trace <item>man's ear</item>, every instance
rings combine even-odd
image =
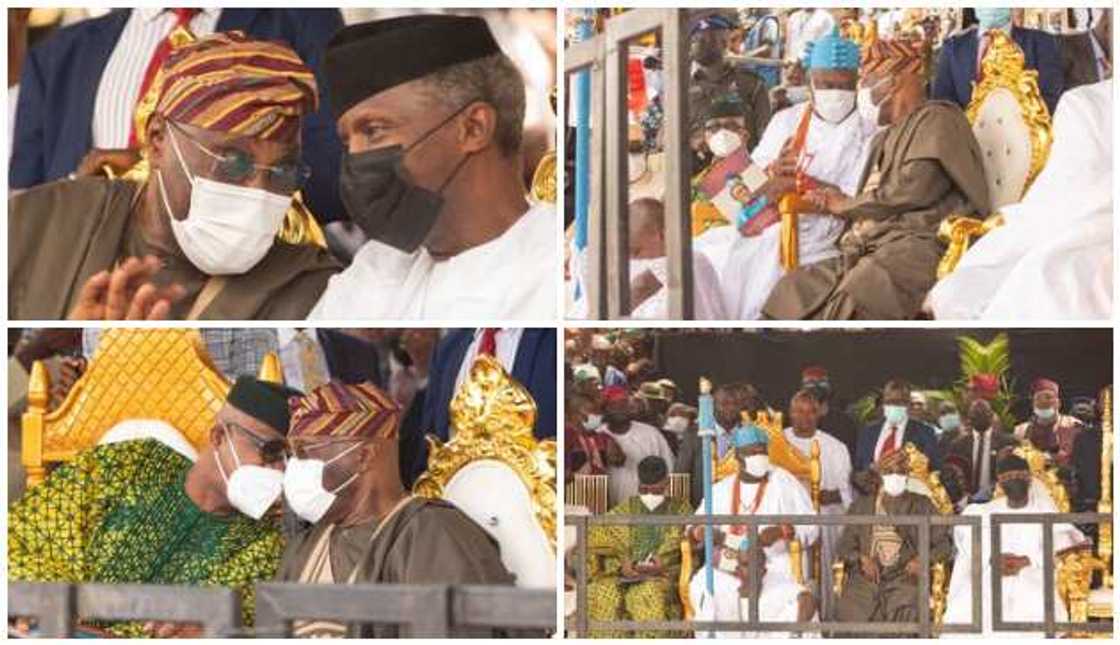
[[[466,108],[460,121],[459,134],[461,148],[464,153],[473,153],[481,151],[492,145],[495,135],[498,115],[496,110],[492,105],[480,101],[476,101]]]
[[[210,429],[209,444],[216,450],[220,448],[225,435],[225,431],[223,427],[217,424],[216,424]]]
[[[143,152],[151,168],[159,168],[167,154],[166,146],[168,145],[167,130],[167,121],[157,114],[153,114],[150,118],[147,127],[147,136]]]

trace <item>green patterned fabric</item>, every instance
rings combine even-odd
[[[220,585],[236,589],[241,594],[245,623],[252,624],[254,582],[274,576],[283,544],[279,529],[267,521],[257,522],[239,514],[220,516],[201,511],[185,493],[184,482],[193,462],[155,440],[135,440],[91,448],[55,470],[44,482],[30,489],[9,508],[9,580],[34,581]],[[108,629],[117,635],[142,636],[137,624],[113,624]]]
[[[588,601],[589,617],[593,620],[673,620],[681,618],[682,610],[677,588],[681,564],[680,546],[683,536],[684,526],[630,526],[604,525],[591,527],[588,533],[589,572]],[[694,511],[687,501],[669,497],[653,512],[641,502],[640,496],[633,496],[607,512],[607,516],[632,515],[691,515]],[[651,556],[660,562],[664,575],[638,582],[623,581],[620,574],[623,561],[639,563]],[[670,638],[684,635],[663,631],[640,631],[630,632],[594,631],[589,635],[594,638]]]

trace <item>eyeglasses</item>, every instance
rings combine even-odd
[[[259,436],[235,422],[223,422],[219,421],[218,425],[228,432],[233,429],[248,438],[260,455],[263,462],[269,464],[283,461],[288,453],[286,444],[283,439],[265,438]]]
[[[277,166],[256,164],[248,152],[238,149],[231,149],[216,153],[184,131],[181,127],[175,126],[178,131],[199,150],[215,161],[211,174],[215,180],[232,184],[242,184],[250,180],[257,172],[265,173],[265,180],[271,192],[287,195],[293,194],[303,186],[311,175],[311,170],[307,165],[300,162],[287,163]]]
[[[372,439],[368,437],[336,436],[303,436],[289,439],[287,443],[291,454],[300,457],[307,455],[309,451],[321,451],[340,446],[344,449],[353,444],[366,442]]]

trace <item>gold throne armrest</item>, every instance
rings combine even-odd
[[[1021,200],[1046,163],[1052,141],[1051,117],[1038,85],[1038,72],[1027,68],[1023,53],[1012,39],[1001,31],[994,31],[992,35],[993,39],[981,63],[980,81],[974,81],[972,97],[966,109],[966,116],[974,130],[985,125],[982,115],[985,104],[1009,93],[1018,106],[1021,118],[1026,128],[1030,149],[1027,173],[1019,194],[1001,200],[993,194],[992,214],[985,220],[958,215],[952,215],[942,222],[938,237],[949,246],[938,267],[937,274],[938,279],[944,278],[954,270],[973,240],[1002,225],[1005,219],[997,212],[1000,207]],[[999,161],[998,150],[984,150],[986,169]],[[989,185],[1002,186],[1000,175],[989,176]]]
[[[450,421],[453,439],[446,443],[428,435],[429,453],[427,469],[414,484],[413,491],[418,496],[443,500],[448,483],[463,469],[477,462],[495,461],[512,470],[528,491],[532,513],[536,524],[547,537],[552,553],[556,554],[556,442],[552,440],[539,441],[532,435],[538,407],[527,389],[511,377],[497,360],[488,355],[480,355],[470,369],[469,377],[455,395],[450,404]]]
[[[79,452],[94,447],[105,434],[121,421],[143,418],[164,421],[176,429],[198,450],[206,444],[217,413],[224,403],[231,384],[213,365],[198,331],[187,329],[139,329],[118,328],[105,330],[100,336],[97,350],[84,374],[78,379],[57,409],[48,411],[50,380],[44,363],[37,361],[33,364],[28,385],[28,407],[21,420],[22,438],[21,461],[27,472],[27,487],[37,485],[45,478],[48,464],[72,460]],[[268,354],[261,365],[260,379],[283,382],[277,355]]]

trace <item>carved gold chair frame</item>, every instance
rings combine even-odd
[[[444,497],[445,488],[459,471],[473,462],[487,460],[500,462],[512,470],[529,491],[533,515],[540,528],[546,535],[552,552],[556,553],[556,442],[552,440],[539,441],[532,435],[538,408],[529,392],[512,378],[497,360],[487,355],[481,355],[472,366],[469,377],[452,399],[450,406],[450,422],[453,429],[453,438],[445,443],[432,436],[428,436],[429,450],[428,470],[414,483],[413,492],[418,495],[435,499]]]
[[[100,336],[97,350],[84,373],[75,383],[57,409],[49,410],[50,377],[44,363],[38,360],[32,365],[28,388],[28,407],[22,418],[22,463],[26,470],[28,488],[44,480],[49,464],[69,461],[82,451],[96,445],[103,435],[120,422],[131,419],[153,419],[165,421],[178,430],[196,449],[206,444],[217,413],[224,403],[231,384],[213,365],[199,332],[189,329],[136,329],[119,328],[105,330]],[[270,352],[262,363],[259,376],[265,380],[282,383],[282,372],[278,357]]]
[[[995,92],[1010,92],[1014,97],[1029,132],[1031,153],[1027,177],[1020,198],[1024,195],[1047,161],[1052,141],[1051,117],[1038,85],[1038,72],[1026,68],[1024,54],[1010,36],[994,30],[992,42],[981,63],[981,80],[973,83],[972,97],[966,111],[969,122],[975,124],[983,104]],[[942,278],[952,273],[974,239],[1003,224],[1003,216],[993,211],[986,220],[960,215],[951,215],[941,222],[938,236],[948,247],[937,269],[937,277]]]

